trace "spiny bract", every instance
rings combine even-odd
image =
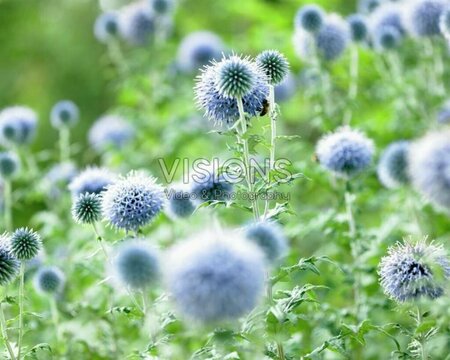
[[[285,78],[288,72],[289,68],[289,64],[285,56],[278,51],[274,50],[266,50],[259,54],[256,59],[256,62],[266,74],[268,80],[271,85],[276,85],[282,82]]]
[[[75,221],[79,223],[92,224],[100,220],[101,216],[101,200],[100,195],[93,193],[86,193],[78,196],[74,201],[72,205],[72,215]]]
[[[77,197],[82,194],[89,193],[99,194],[105,191],[106,187],[114,182],[117,178],[117,176],[106,168],[101,168],[93,166],[92,167],[88,167],[77,175],[71,182],[69,185],[69,189],[71,192],[73,197]]]
[[[0,113],[0,141],[1,145],[8,147],[15,145],[29,144],[34,139],[37,123],[37,114],[31,109],[24,106],[14,106],[3,109]]]
[[[379,179],[383,185],[389,188],[395,188],[400,186],[409,182],[408,167],[408,152],[410,143],[407,141],[398,141],[391,144],[385,149],[380,158],[377,169]]]
[[[78,121],[79,117],[79,109],[73,101],[67,100],[62,100],[54,105],[51,111],[50,117],[52,126],[56,128],[71,127],[75,125]]]
[[[234,234],[217,231],[211,231],[197,235],[194,239],[182,242],[169,250],[169,254],[165,262],[164,272],[166,285],[180,313],[189,319],[203,323],[211,323],[236,319],[252,310],[260,300],[264,286],[265,270],[262,253],[256,246]]]
[[[368,139],[363,133],[348,127],[342,127],[335,132],[324,136],[319,141],[316,147],[316,154],[320,164],[326,169],[340,176],[347,177],[357,174],[367,168],[371,163],[374,151],[374,146],[372,140]]]
[[[63,272],[57,267],[52,266],[50,267],[43,267],[38,270],[34,277],[34,284],[35,288],[39,293],[46,294],[56,294],[62,291],[64,287],[65,281],[65,276]]]
[[[264,253],[268,261],[272,263],[281,258],[286,254],[288,246],[287,244],[287,240],[280,225],[274,222],[268,221],[254,222],[245,228],[245,235],[247,239],[255,243]]]
[[[130,172],[127,176],[120,179],[114,183],[108,186],[102,197],[102,209],[103,217],[113,226],[118,229],[131,230],[135,231],[151,222],[162,210],[165,204],[165,196],[162,187],[156,183],[154,178],[138,172]]]
[[[25,228],[20,228],[15,230],[10,239],[11,251],[15,257],[19,260],[29,260],[35,257],[38,253],[42,246],[41,238],[38,233],[37,233],[31,229]]]
[[[382,258],[379,267],[380,282],[386,294],[395,301],[400,302],[415,300],[421,297],[427,297],[431,299],[437,298],[443,295],[445,285],[450,277],[450,263],[445,250],[442,245],[428,244],[424,239],[415,243],[409,242],[399,243],[388,250],[388,255]]]
[[[9,239],[5,233],[4,235],[0,235],[0,286],[4,286],[8,284],[14,280],[18,274],[19,270],[20,263],[13,255],[10,249],[9,243]]]

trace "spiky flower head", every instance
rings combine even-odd
[[[315,4],[309,4],[305,5],[298,10],[295,17],[295,27],[299,28],[308,32],[316,32],[320,30],[323,25],[325,16],[326,16],[324,10],[319,6]]]
[[[180,313],[189,319],[203,323],[214,323],[229,320],[234,320],[251,311],[257,304],[261,297],[264,286],[265,268],[262,253],[255,245],[233,233],[224,232],[211,230],[196,236],[192,240],[184,241],[170,249],[164,266],[165,283]]]
[[[118,229],[131,230],[135,231],[151,222],[162,211],[165,204],[165,196],[162,187],[156,183],[155,179],[142,173],[133,171],[126,176],[108,186],[102,197],[102,209],[103,217],[113,226]]]
[[[427,200],[440,209],[450,212],[450,130],[446,130],[441,132],[432,132],[413,143],[410,148],[408,161],[409,165],[409,172],[413,186]]]
[[[348,24],[349,23],[353,41],[356,42],[362,42],[366,40],[367,40],[369,33],[369,28],[367,19],[364,15],[358,14],[352,14],[354,15],[350,15],[347,19]]]
[[[12,254],[19,260],[29,260],[35,257],[38,253],[42,246],[41,238],[38,233],[31,229],[25,228],[20,228],[15,230],[10,239],[11,249]]]
[[[99,221],[101,217],[101,199],[100,195],[93,193],[86,193],[78,196],[73,202],[71,211],[74,219],[77,223],[88,224],[92,224]]]
[[[16,153],[9,151],[5,152],[0,152],[0,177],[6,180],[14,178],[18,173],[20,169],[20,160]]]
[[[122,37],[132,45],[144,45],[151,41],[155,31],[155,22],[154,15],[147,3],[137,2],[127,6],[121,10],[119,18],[119,31]]]
[[[169,13],[174,7],[174,0],[149,0],[149,5],[151,9],[156,14],[161,15],[165,15]]]
[[[132,140],[135,136],[135,130],[133,126],[122,117],[115,115],[105,115],[96,120],[96,121],[89,130],[88,139],[90,144],[98,153],[102,153],[111,148],[120,149]]]
[[[245,232],[246,238],[257,245],[264,253],[267,260],[271,263],[273,263],[286,255],[287,249],[288,249],[287,240],[280,225],[277,223],[270,221],[262,221],[253,223],[246,227]]]
[[[256,67],[258,66],[247,57],[244,58],[236,55],[233,55],[229,57],[225,57],[219,62],[213,65],[216,69],[216,76],[215,80],[216,86],[216,90],[225,97],[232,98],[241,98],[250,93],[254,87],[256,82],[256,78],[261,70]]]
[[[426,37],[440,34],[440,28],[439,24],[441,16],[445,9],[447,2],[446,0],[413,0],[408,2],[405,7],[405,11],[404,20],[405,26],[410,34],[417,37]]]
[[[319,162],[323,167],[339,176],[346,177],[350,177],[366,169],[371,163],[374,152],[374,146],[372,140],[368,139],[361,131],[354,130],[349,127],[341,127],[336,132],[326,135],[319,140],[316,147],[316,154]]]
[[[377,169],[379,179],[382,184],[388,188],[395,188],[400,186],[409,182],[408,167],[408,152],[410,144],[408,141],[398,141],[393,143],[392,143],[385,149],[380,158]]]
[[[4,235],[0,235],[0,286],[4,286],[8,284],[14,280],[17,276],[19,271],[20,263],[13,255],[10,249],[10,243],[9,239],[6,234],[2,234]]]
[[[73,101],[67,100],[62,100],[55,104],[52,109],[50,117],[52,126],[58,129],[65,127],[71,127],[75,125],[78,121],[79,117],[79,110],[77,106]]]
[[[212,201],[226,201],[230,199],[233,189],[233,184],[227,180],[226,175],[211,168],[203,172],[196,172],[192,174],[190,184],[190,192],[195,203],[199,204]]]
[[[216,63],[205,68],[197,79],[197,83],[195,89],[196,98],[198,106],[205,111],[205,115],[211,120],[218,124],[224,123],[228,126],[232,126],[239,118],[239,112],[236,99],[224,96],[218,90],[216,85],[217,73],[218,68]],[[262,70],[258,66],[254,66],[255,71],[258,70],[254,79],[254,85],[249,93],[242,98],[243,102],[244,110],[250,117],[259,116],[263,109],[264,103],[268,96],[269,90],[266,77]]]
[[[65,276],[63,272],[58,268],[54,266],[49,267],[43,267],[39,269],[35,275],[34,280],[34,284],[35,288],[39,293],[44,294],[56,294],[62,291],[64,287],[65,283]]]
[[[169,215],[174,218],[186,218],[190,216],[195,210],[195,206],[191,199],[192,195],[191,192],[187,189],[179,185],[176,185],[167,190],[167,205],[166,210]]]
[[[6,147],[9,147],[13,145],[20,145],[29,144],[34,139],[37,123],[37,114],[31,109],[24,106],[13,106],[4,109],[0,113],[0,144]]]
[[[382,258],[379,267],[380,282],[386,295],[398,302],[402,302],[416,300],[422,297],[433,299],[437,298],[443,295],[445,285],[450,277],[450,261],[443,246],[421,240],[417,242],[406,241],[395,245],[388,250],[388,255]]]
[[[98,41],[103,42],[101,43],[106,43],[117,37],[119,30],[119,23],[118,14],[115,12],[105,12],[98,16],[95,22],[94,27],[94,34]]]
[[[256,62],[265,73],[270,84],[272,85],[276,85],[280,83],[284,80],[288,73],[289,68],[289,64],[285,56],[278,51],[274,50],[266,50],[259,54],[256,59]]]
[[[116,250],[116,254],[112,263],[112,269],[113,279],[117,281],[123,287],[133,290],[144,290],[155,284],[159,277],[160,270],[159,261],[159,256],[157,251],[146,243],[142,238],[141,240],[126,241]]]
[[[403,37],[401,33],[395,27],[391,26],[386,26],[378,28],[372,33],[373,43],[376,50],[381,51],[393,50],[399,46],[401,42]]]
[[[448,41],[450,41],[450,6],[447,6],[441,15],[439,22],[439,26],[441,33],[445,36]]]
[[[450,123],[450,101],[447,101],[442,107],[439,111],[437,115],[437,122],[442,124],[449,123]]]
[[[94,166],[88,167],[77,175],[69,184],[69,189],[75,198],[82,194],[88,193],[99,194],[106,190],[106,187],[114,182],[117,178],[117,176],[109,170],[105,168],[101,168]]]
[[[219,60],[225,50],[225,46],[221,38],[214,33],[207,31],[199,31],[188,34],[182,41],[179,46],[177,56],[177,63],[178,67],[182,72],[187,73],[197,72],[201,68],[214,60]]]
[[[371,14],[369,18],[370,28],[372,33],[377,33],[380,29],[388,26],[394,28],[402,35],[405,33],[404,22],[403,23],[404,4],[388,2],[384,2]]]

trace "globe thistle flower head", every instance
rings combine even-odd
[[[326,17],[323,25],[319,32],[315,33],[315,45],[320,56],[327,61],[333,61],[339,58],[344,52],[350,43],[351,35],[349,25],[339,16],[335,14],[331,14]]]
[[[441,33],[445,36],[448,41],[450,41],[450,6],[447,6],[442,13],[439,21],[439,25]]]
[[[121,117],[114,115],[107,115],[101,117],[94,123],[89,131],[88,138],[90,144],[97,153],[102,153],[111,148],[117,149],[121,149],[135,137],[135,131],[134,127]]]
[[[364,14],[369,14],[373,12],[378,6],[380,6],[383,1],[384,0],[359,0],[358,3],[358,12]]]
[[[439,24],[441,16],[443,13],[448,3],[446,0],[414,0],[406,5],[404,19],[405,26],[410,34],[416,37],[424,37],[438,35],[441,33]]]
[[[196,100],[199,107],[205,111],[205,116],[216,124],[225,125],[231,127],[239,118],[239,112],[236,99],[227,97],[221,94],[216,87],[217,69],[216,65],[211,65],[204,69],[197,79],[197,83],[195,87]],[[265,100],[267,99],[269,92],[266,76],[262,71],[258,71],[254,80],[254,85],[249,93],[242,98],[244,110],[250,117],[259,116],[263,109]],[[260,70],[255,65],[254,68]]]
[[[220,59],[225,49],[225,46],[220,37],[213,33],[208,31],[197,31],[199,32],[194,32],[188,35],[184,38],[179,46],[177,56],[177,63],[178,67],[182,72],[187,73],[195,72],[212,61]]]
[[[112,269],[113,279],[118,282],[118,284],[125,288],[132,290],[144,290],[155,284],[159,277],[160,270],[159,267],[159,257],[157,251],[147,244],[142,240],[125,241],[117,250],[114,258],[112,262]]]
[[[347,20],[349,24],[353,41],[356,42],[363,42],[363,41],[367,40],[369,32],[368,23],[368,22],[365,16],[360,14],[353,14],[348,17]]]
[[[284,80],[288,73],[289,68],[289,64],[285,56],[279,52],[275,50],[266,50],[259,54],[257,58],[256,57],[256,62],[265,73],[270,84],[275,85],[280,84]]]
[[[106,43],[117,37],[119,30],[119,21],[118,14],[114,12],[106,12],[97,17],[94,26],[94,35],[99,42]]]
[[[447,101],[442,107],[439,111],[437,115],[437,122],[441,124],[450,123],[450,101]]]
[[[165,15],[171,12],[171,11],[174,7],[174,0],[149,0],[149,4],[151,9],[155,14],[160,15]]]
[[[0,112],[0,144],[6,147],[9,147],[13,145],[20,145],[29,144],[34,139],[37,123],[37,114],[31,109],[24,106],[14,106],[6,108]]]
[[[207,171],[194,173],[191,178],[190,191],[196,204],[200,204],[205,202],[218,201],[227,201],[231,197],[233,190],[233,184],[227,180],[226,175],[215,171],[212,169],[207,169]]]
[[[253,223],[246,227],[245,232],[246,238],[257,245],[264,253],[267,260],[271,263],[273,263],[285,256],[288,248],[287,240],[280,225],[274,222],[264,221]]]
[[[79,110],[75,103],[69,100],[64,100],[59,102],[54,105],[51,111],[51,122],[52,126],[58,129],[61,128],[74,126],[78,122],[79,116]]]
[[[0,152],[0,178],[7,180],[14,178],[18,173],[20,169],[20,160],[16,153],[8,151],[6,152]]]
[[[422,297],[433,299],[440,297],[444,294],[444,286],[450,277],[450,261],[442,245],[428,244],[423,240],[415,243],[409,242],[399,243],[388,250],[388,255],[383,258],[380,263],[379,268],[380,283],[383,288],[386,295],[398,302],[403,302],[417,300]]]
[[[275,98],[277,102],[283,102],[289,100],[295,93],[297,89],[297,84],[295,76],[290,72],[288,72],[286,76],[282,82],[275,86],[274,90]]]
[[[400,44],[402,40],[402,36],[400,32],[394,27],[390,26],[385,26],[377,29],[377,31],[372,34],[374,46],[376,50],[381,51],[388,51],[397,48]]]
[[[105,191],[107,186],[115,182],[117,178],[117,176],[106,168],[102,168],[94,166],[88,167],[77,175],[69,184],[69,189],[73,197],[75,198],[82,194],[89,193],[95,194],[99,194]]]
[[[101,217],[101,199],[100,195],[93,193],[85,193],[78,196],[73,202],[71,212],[72,212],[72,216],[77,223],[86,224],[93,224],[99,221]]]
[[[192,195],[189,190],[179,185],[177,185],[167,190],[167,204],[166,211],[170,217],[175,218],[186,218],[190,216],[195,210],[195,206],[191,199]]]
[[[296,14],[295,19],[295,25],[296,27],[311,33],[319,31],[323,25],[325,16],[326,16],[324,10],[319,6],[315,4],[308,4],[300,8]]]
[[[121,10],[119,18],[119,31],[122,37],[128,42],[133,45],[138,45],[140,46],[145,45],[150,42],[155,30],[155,19],[148,4],[141,2],[132,3]]]
[[[165,205],[165,195],[161,186],[156,183],[155,179],[138,172],[130,172],[127,176],[120,179],[114,183],[108,186],[102,197],[102,209],[103,217],[114,227],[118,229],[123,229],[127,231],[135,231],[148,224],[162,211]]]
[[[42,246],[41,238],[40,238],[39,234],[30,229],[26,228],[20,228],[15,230],[10,239],[10,246],[13,256],[19,260],[29,260],[35,257],[38,253]]]
[[[316,149],[316,153],[319,163],[326,169],[342,177],[348,178],[368,168],[372,160],[374,152],[374,146],[372,140],[368,139],[363,133],[348,127],[342,127],[335,132],[322,137],[317,144]]]
[[[409,170],[409,174],[414,188],[428,201],[438,209],[450,212],[450,130],[438,132],[431,132],[422,138],[411,144],[408,158]]]
[[[20,263],[13,255],[10,249],[10,244],[9,239],[6,234],[2,234],[4,235],[0,235],[0,286],[4,286],[12,282],[17,276],[19,271]]]
[[[391,144],[385,149],[380,158],[377,169],[379,181],[387,188],[396,188],[409,182],[408,167],[408,152],[410,143],[407,141],[398,141]]]
[[[402,36],[405,32],[405,28],[403,22],[404,4],[388,2],[384,2],[370,15],[369,20],[370,27],[372,33],[377,33],[381,28],[388,27],[392,27],[398,31]]]
[[[251,311],[257,304],[261,297],[264,286],[265,270],[263,255],[255,245],[235,234],[211,230],[198,235],[192,240],[184,241],[170,249],[165,263],[164,272],[165,284],[178,310],[182,315],[190,320],[206,324],[235,320]]]
[[[63,289],[65,284],[65,276],[63,272],[57,267],[52,266],[50,267],[43,267],[39,269],[35,275],[34,280],[34,286],[37,292],[44,294],[56,294],[60,293]]]

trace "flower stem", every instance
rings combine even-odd
[[[348,104],[346,112],[344,116],[344,125],[350,125],[352,119],[353,113],[352,108],[353,104],[357,97],[358,91],[359,64],[359,53],[358,49],[355,45],[351,47],[350,70],[350,84],[348,92]]]
[[[110,261],[108,253],[104,245],[103,241],[104,241],[101,235],[100,235],[96,226],[95,223],[92,223],[92,226],[97,238],[97,240],[99,243],[103,253],[104,253],[105,257],[108,262]]]
[[[267,185],[269,185],[271,181],[271,174],[275,167],[276,142],[277,132],[277,112],[276,108],[274,86],[269,84],[269,115],[271,123],[271,136],[270,151],[269,166],[269,170],[267,174]],[[266,196],[264,214],[264,219],[266,219],[269,208],[269,203],[268,196]]]
[[[59,134],[60,160],[61,162],[65,162],[69,160],[70,158],[70,129],[67,127],[63,127],[59,130]]]
[[[8,231],[12,231],[13,224],[12,223],[12,190],[11,181],[5,178],[4,183],[4,221],[5,229]]]
[[[52,319],[54,325],[56,336],[57,343],[58,345],[61,341],[61,335],[59,329],[59,315],[55,297],[53,295],[50,300],[50,304]]]
[[[278,359],[281,360],[285,360],[285,357],[283,345],[280,341],[277,341],[277,347]]]
[[[20,280],[19,291],[19,319],[18,340],[18,352],[17,359],[20,360],[21,356],[22,343],[23,335],[23,328],[24,306],[24,280],[25,268],[25,264],[22,260],[20,267],[20,272],[19,276]]]
[[[1,332],[3,340],[10,356],[11,360],[16,360],[15,354],[9,341],[9,339],[7,331],[7,326],[5,317],[2,305],[2,302],[0,302],[0,320]]]

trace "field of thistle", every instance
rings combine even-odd
[[[126,359],[179,360],[421,359],[450,360],[450,0],[50,0],[0,0],[0,359],[122,360]]]

